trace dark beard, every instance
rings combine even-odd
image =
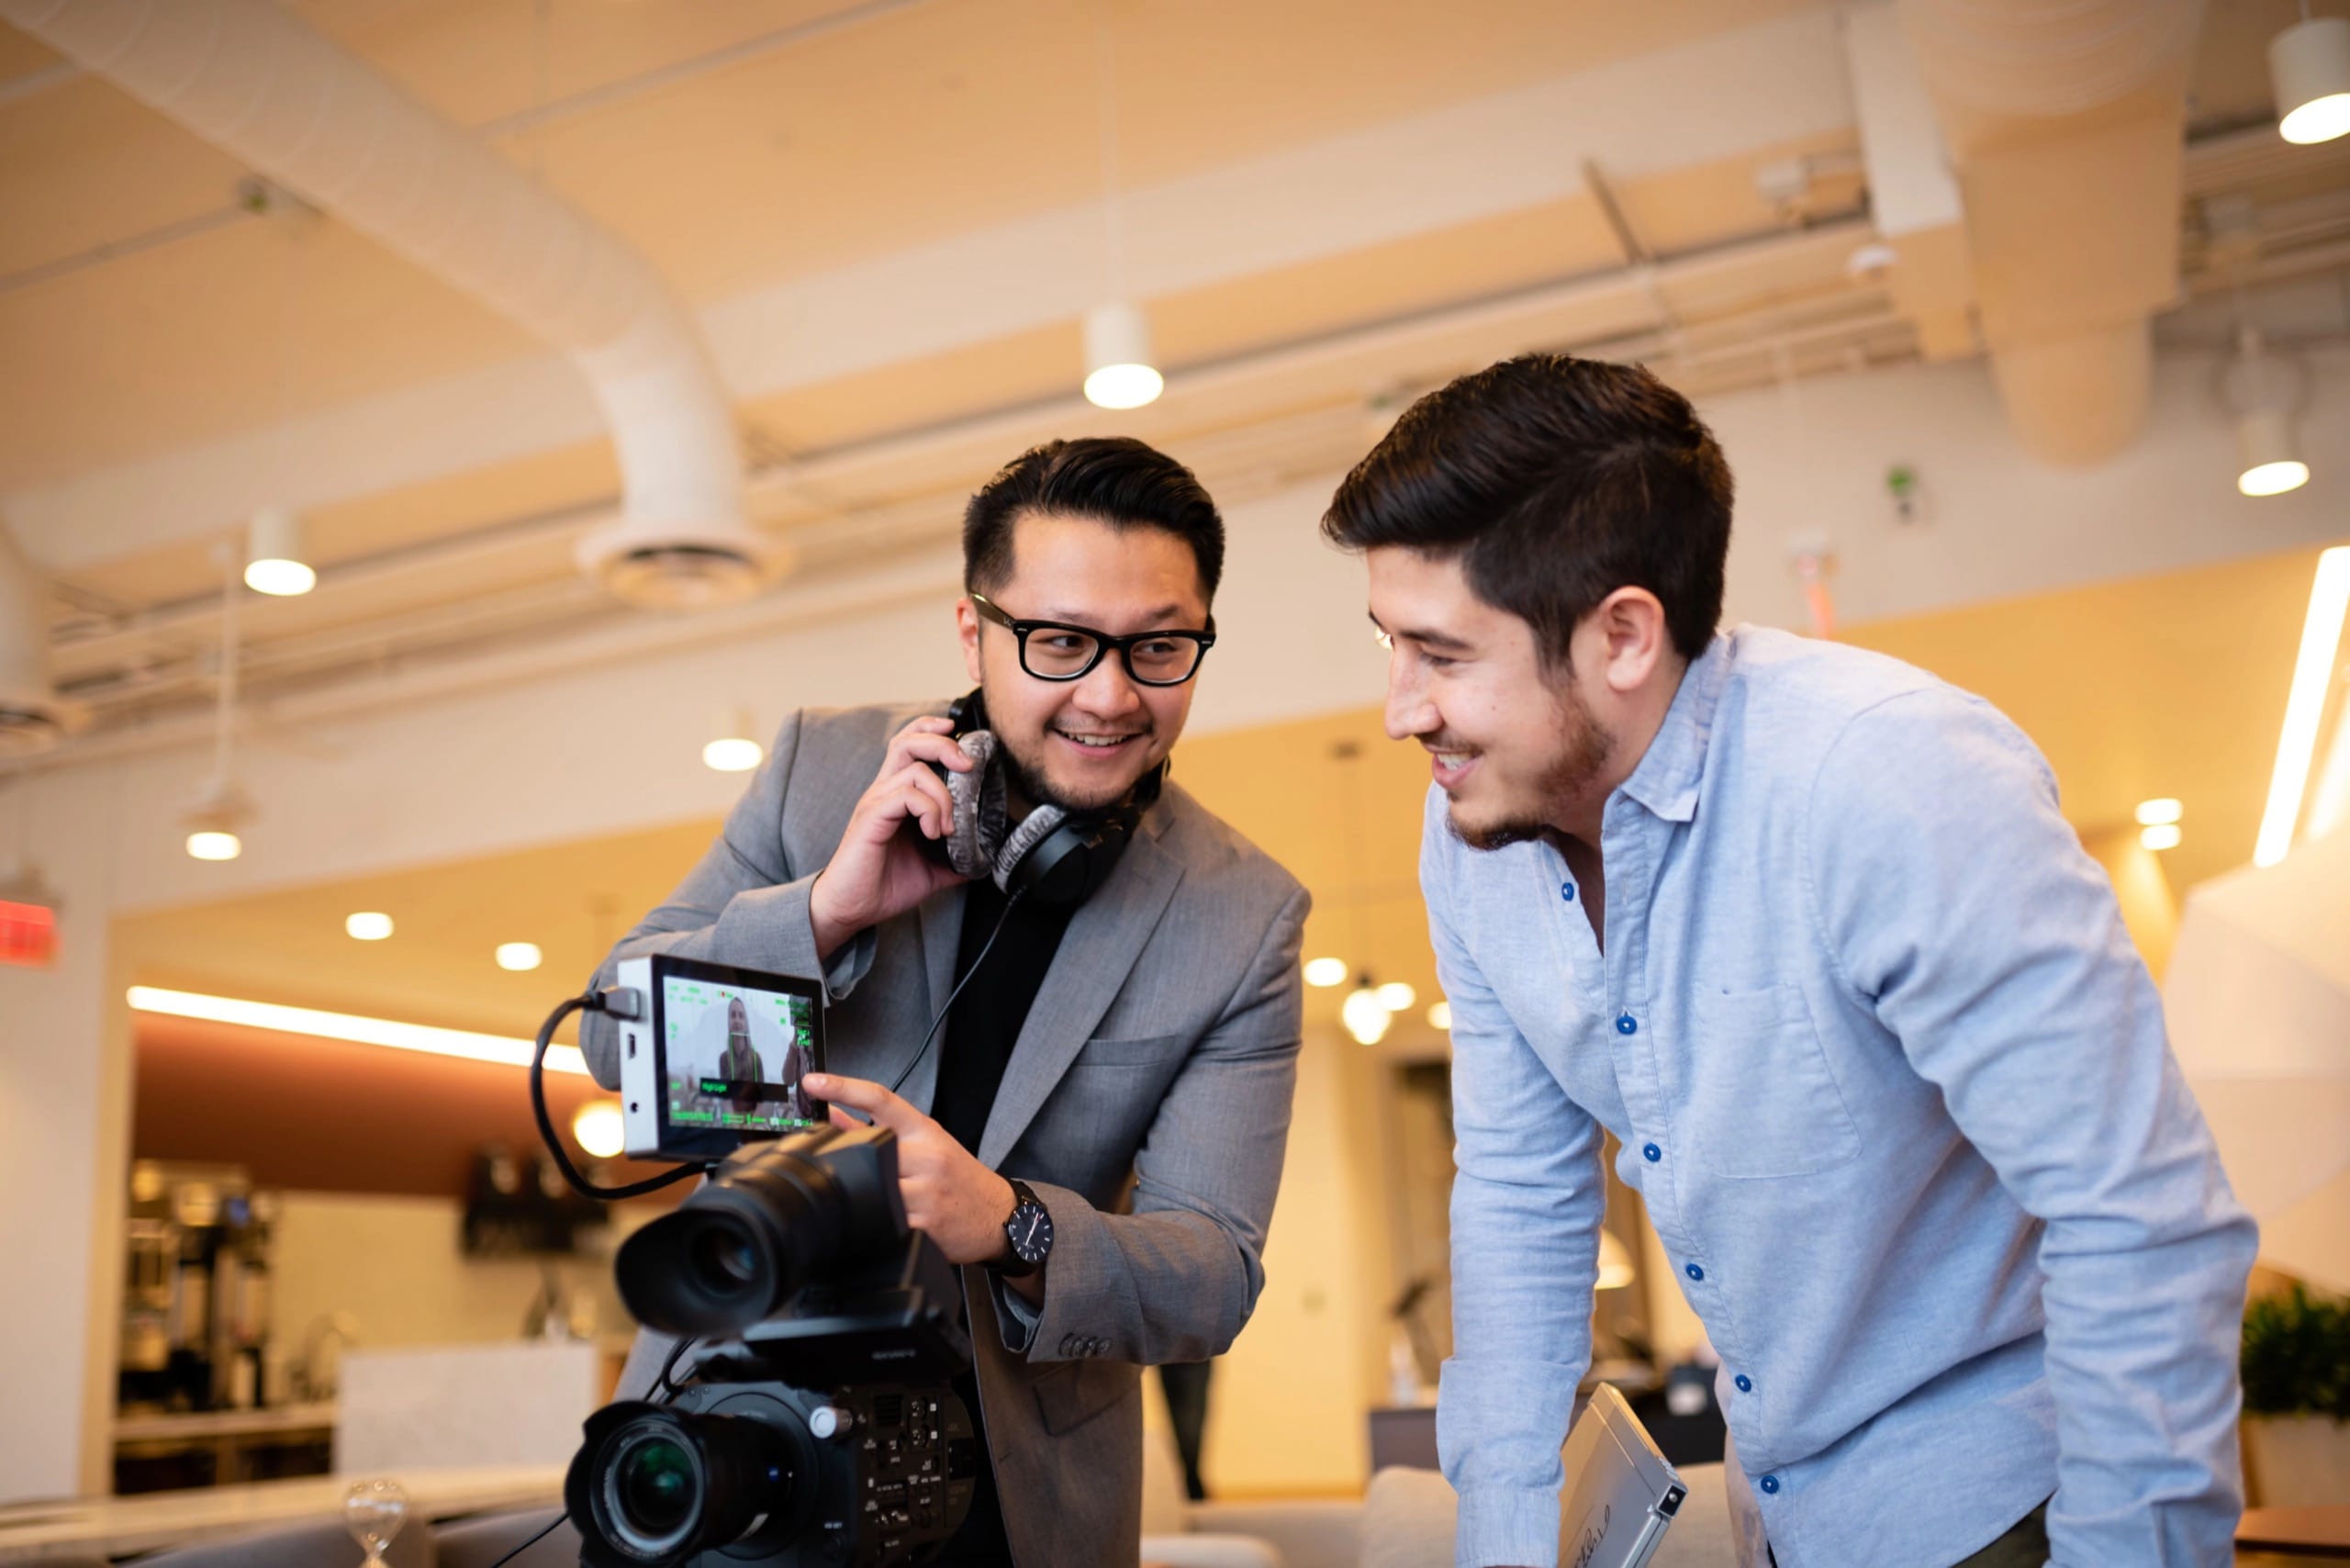
[[[1040,771],[1029,767],[1000,736],[996,755],[1005,775],[1005,781],[1014,802],[1024,801],[1032,808],[1047,805],[1056,807],[1069,816],[1101,811],[1116,804],[1132,792],[1132,789],[1111,800],[1085,802],[1076,801],[1053,788]]]
[[[1472,849],[1489,852],[1540,838],[1551,831],[1566,805],[1586,791],[1594,779],[1601,776],[1614,751],[1614,737],[1599,725],[1588,706],[1571,685],[1561,684],[1558,713],[1559,727],[1568,739],[1562,755],[1546,770],[1539,789],[1545,804],[1539,814],[1465,829],[1449,809],[1446,815],[1448,829],[1456,839]]]

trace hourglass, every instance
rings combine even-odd
[[[360,1568],[388,1568],[384,1552],[401,1528],[409,1506],[406,1492],[396,1481],[385,1479],[358,1482],[350,1487],[343,1501],[346,1529],[367,1553]]]

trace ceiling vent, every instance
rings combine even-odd
[[[746,528],[724,526],[698,530],[653,526],[623,519],[591,532],[579,543],[576,558],[582,572],[623,602],[649,609],[691,610],[737,601],[751,597],[775,577],[787,563],[775,543]]]

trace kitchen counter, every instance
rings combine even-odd
[[[357,1477],[345,1474],[124,1496],[0,1506],[0,1565],[72,1549],[112,1557],[252,1534],[293,1524],[341,1518],[344,1493]],[[425,1520],[544,1504],[551,1515],[561,1506],[564,1465],[471,1469],[411,1469],[394,1474],[410,1498],[410,1516],[404,1529],[420,1529]]]

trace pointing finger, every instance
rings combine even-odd
[[[869,1081],[828,1074],[811,1074],[802,1080],[809,1092],[836,1105],[844,1105],[867,1113],[876,1124],[904,1135],[928,1119],[923,1114],[892,1092]]]

